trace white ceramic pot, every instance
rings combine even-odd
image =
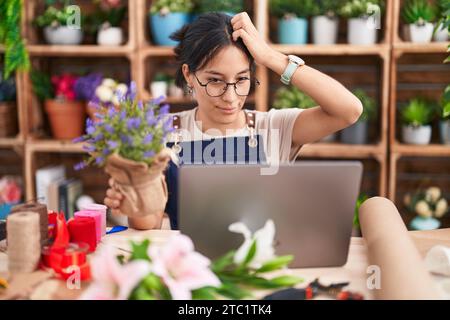
[[[178,87],[174,84],[171,84],[169,87],[169,96],[171,97],[180,98],[184,96],[184,94],[183,89],[182,89]]]
[[[97,38],[97,42],[99,45],[106,46],[119,46],[122,44],[123,40],[123,31],[121,28],[117,27],[108,27],[106,28],[102,28],[98,31]]]
[[[152,82],[150,86],[151,93],[153,98],[157,98],[163,95],[167,97],[168,86],[167,82],[163,81],[154,81],[156,82]]]
[[[436,32],[434,35],[434,41],[439,42],[447,42],[449,39],[449,34],[448,29],[444,28],[442,22],[437,28]]]
[[[321,45],[329,45],[337,43],[338,31],[338,24],[339,20],[336,18],[330,18],[326,16],[317,16],[312,19],[312,39],[314,44]]]
[[[440,123],[440,131],[441,141],[443,144],[447,144],[450,145],[450,120],[441,120]]]
[[[377,29],[370,23],[369,19],[365,18],[352,18],[348,20],[348,43],[354,45],[372,45],[376,43],[377,39]]]
[[[434,25],[431,23],[426,23],[423,25],[413,24],[409,24],[410,34],[411,41],[414,43],[427,43],[431,42],[433,33]]]
[[[425,145],[429,144],[431,140],[432,128],[430,125],[422,126],[417,127],[404,125],[402,128],[402,133],[403,141],[408,144]]]
[[[77,45],[81,43],[83,38],[83,33],[81,29],[76,29],[65,26],[61,26],[55,27],[48,26],[44,28],[44,36],[47,43],[54,45]]]

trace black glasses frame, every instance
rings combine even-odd
[[[238,94],[237,89],[237,83],[240,81],[228,83],[222,80],[226,86],[226,87],[222,94],[215,96],[210,95],[208,92],[207,88],[206,88],[208,84],[214,81],[215,80],[211,80],[206,83],[202,83],[198,78],[194,72],[194,75],[199,85],[205,88],[206,93],[211,97],[219,97],[226,93],[228,89],[229,86],[232,85],[237,96],[248,96],[251,94],[253,87],[252,88],[253,83],[251,81],[251,84],[249,92],[247,95],[242,95]],[[254,78],[250,78],[250,81],[254,80],[256,85],[260,85],[260,83],[258,79]]]

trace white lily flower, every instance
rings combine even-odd
[[[101,102],[110,102],[113,97],[113,93],[112,89],[106,86],[102,85],[98,87],[97,87],[95,92],[96,96],[100,99]]]
[[[416,203],[415,210],[418,215],[425,218],[430,218],[432,215],[432,213],[426,201],[422,200]]]
[[[116,81],[110,78],[106,78],[102,80],[101,86],[105,86],[111,88],[111,89],[115,88],[117,84]]]
[[[275,226],[273,220],[269,219],[265,224],[263,228],[256,231],[252,237],[251,232],[245,224],[241,222],[234,223],[229,226],[229,231],[243,234],[244,238],[244,242],[234,255],[234,263],[241,264],[245,259],[249,251],[254,240],[256,241],[256,251],[253,258],[248,265],[252,268],[256,269],[262,266],[266,262],[274,258],[275,256],[275,251],[273,246],[275,233]]]
[[[448,207],[448,204],[446,199],[444,197],[437,202],[435,213],[435,216],[438,218],[440,218],[444,216],[447,211]]]
[[[429,187],[426,192],[426,196],[427,200],[433,202],[431,203],[436,203],[439,199],[441,196],[441,192],[440,188],[436,187]]]

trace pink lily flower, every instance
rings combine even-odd
[[[166,244],[160,247],[156,246],[150,246],[148,253],[152,261],[152,270],[156,275],[160,276],[169,289],[174,300],[187,300],[192,299],[192,295],[191,291],[197,289],[207,286],[212,286],[216,287],[220,285],[220,281],[214,273],[209,268],[210,260],[199,253],[194,251],[194,246],[191,239],[187,236],[179,234],[170,238]]]
[[[118,261],[115,253],[112,247],[106,246],[91,259],[91,270],[93,279],[93,283],[89,287],[80,297],[81,300],[124,300],[128,299],[132,291],[151,271],[151,266],[149,262],[144,260],[137,260],[121,265]]]

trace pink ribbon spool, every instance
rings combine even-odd
[[[101,241],[102,233],[102,213],[98,211],[97,211],[81,210],[83,211],[78,211],[74,213],[75,220],[78,217],[90,217],[94,219],[95,221],[95,227],[96,237],[97,243]]]
[[[99,204],[92,203],[83,206],[79,209],[86,211],[96,211],[101,213],[102,215],[102,230],[102,236],[106,235],[106,230],[107,210],[107,206]]]

